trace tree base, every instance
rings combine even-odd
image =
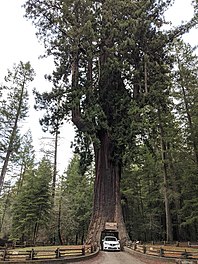
[[[123,219],[112,219],[112,221],[109,221],[108,217],[96,216],[97,215],[93,216],[90,224],[87,237],[86,244],[97,244],[97,246],[100,246],[102,242],[103,236],[106,234],[115,236],[120,240],[121,248],[122,249],[125,244],[129,239],[128,234],[126,230],[125,224],[123,221]],[[117,224],[117,228],[111,228],[113,229],[108,228],[107,230],[106,225],[106,223],[110,223],[115,223]]]

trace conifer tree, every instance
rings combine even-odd
[[[0,193],[3,186],[5,176],[8,168],[8,164],[11,157],[14,152],[16,152],[19,145],[19,136],[17,136],[19,129],[19,122],[27,116],[28,108],[27,102],[28,98],[27,87],[28,83],[33,80],[34,75],[34,71],[31,66],[29,62],[25,63],[20,62],[18,65],[14,65],[13,71],[8,70],[8,74],[5,78],[6,84],[1,86],[2,92],[3,90],[4,95],[1,102],[1,132],[0,130],[1,136],[1,143],[3,148],[2,159],[2,165],[0,177]]]
[[[198,135],[197,130],[198,126],[197,111],[198,81],[197,83],[198,71],[198,64],[197,47],[192,48],[189,44],[185,44],[182,40],[177,40],[174,47],[175,55],[175,75],[174,96],[176,100],[175,107],[176,114],[178,121],[180,134],[181,136],[179,148],[179,158],[177,154],[177,170],[180,176],[180,208],[179,215],[180,221],[179,221],[181,233],[181,239],[194,240],[197,234],[197,202],[198,202],[196,193],[198,164]],[[192,232],[187,232],[190,230],[195,230]]]
[[[23,186],[24,176],[26,172],[26,170],[30,168],[30,167],[34,167],[35,159],[35,154],[34,150],[33,145],[32,135],[30,130],[28,130],[27,133],[22,136],[20,143],[20,147],[18,153],[18,159],[17,164],[20,168],[19,173],[19,178],[16,184],[18,187],[18,191],[20,191],[20,188]]]
[[[120,191],[120,182],[123,160],[126,149],[132,149],[135,143],[135,135],[139,133],[136,123],[139,117],[135,107],[142,108],[145,104],[156,105],[154,108],[158,110],[166,104],[164,99],[169,85],[168,73],[171,62],[167,52],[167,46],[175,37],[183,33],[192,26],[194,20],[176,29],[166,33],[161,30],[164,21],[163,14],[172,1],[128,1],[114,1],[110,0],[100,1],[82,1],[40,0],[42,1],[28,0],[25,5],[27,18],[31,18],[38,29],[38,34],[44,41],[48,55],[54,54],[57,69],[54,75],[56,80],[64,83],[63,89],[53,91],[40,97],[40,104],[48,104],[54,120],[58,117],[62,119],[69,115],[79,131],[84,134],[93,145],[96,169],[93,212],[88,233],[87,242],[95,241],[99,243],[101,233],[105,228],[105,222],[116,222],[121,242],[125,242],[128,237],[122,214]],[[54,98],[61,95],[61,107],[58,111],[52,109]]]
[[[175,52],[176,65],[177,69],[176,74],[177,87],[176,88],[175,95],[178,100],[177,104],[176,109],[178,109],[181,122],[185,122],[186,126],[186,130],[184,132],[184,136],[186,137],[186,141],[189,147],[193,149],[194,155],[195,164],[198,169],[198,138],[197,127],[198,123],[197,116],[197,83],[198,67],[197,65],[198,61],[198,57],[195,52],[196,52],[196,48],[192,48],[189,44],[185,44],[182,40],[175,42]]]
[[[52,171],[51,166],[49,161],[43,158],[39,165],[38,169],[35,169],[30,166],[26,172],[24,176],[24,182],[19,192],[16,197],[13,207],[13,218],[12,235],[14,239],[18,239],[22,241],[26,241],[31,240],[34,244],[37,237],[42,228],[46,228],[49,224],[49,219],[51,211],[51,187]]]
[[[62,197],[68,201],[68,209],[72,214],[75,228],[74,236],[75,234],[75,243],[78,244],[78,243],[83,244],[85,240],[85,235],[87,231],[91,214],[92,201],[93,195],[93,180],[90,174],[90,169],[83,175],[81,174],[80,167],[80,160],[79,155],[75,154],[70,163],[67,170],[65,179],[63,178],[62,186],[63,192]]]

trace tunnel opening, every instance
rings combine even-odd
[[[106,235],[107,236],[113,236],[117,238],[119,241],[119,234],[118,230],[117,223],[107,222],[105,224],[105,229],[101,232],[100,243],[100,249],[103,250],[103,241]]]

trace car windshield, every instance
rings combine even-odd
[[[117,241],[116,237],[105,237],[105,241]]]

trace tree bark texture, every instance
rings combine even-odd
[[[52,198],[54,204],[55,192],[56,183],[57,169],[57,157],[58,141],[58,130],[56,130],[55,135],[55,139],[54,154],[54,158],[53,171],[52,186]]]
[[[62,205],[62,197],[61,197],[59,202],[58,211],[58,224],[57,228],[58,238],[61,246],[62,244],[63,246],[63,242],[61,232],[61,219]]]
[[[95,155],[96,175],[94,189],[94,198],[93,211],[91,220],[88,232],[87,243],[97,242],[98,244],[100,241],[101,233],[105,228],[105,222],[116,222],[118,225],[119,239],[124,243],[128,237],[125,225],[123,219],[121,204],[120,187],[120,179],[121,173],[120,164],[113,162],[110,155],[111,151],[111,140],[106,131],[103,131],[100,136],[100,141],[101,143],[100,148],[95,148]]]
[[[168,163],[167,152],[167,148],[166,143],[164,137],[165,137],[164,132],[163,126],[161,120],[161,115],[160,110],[158,110],[159,124],[160,133],[161,139],[161,149],[162,165],[164,181],[164,201],[165,205],[166,223],[166,241],[168,242],[173,241],[173,240],[172,219],[170,209],[170,205],[168,193],[169,188],[168,179],[168,166],[167,161]]]

